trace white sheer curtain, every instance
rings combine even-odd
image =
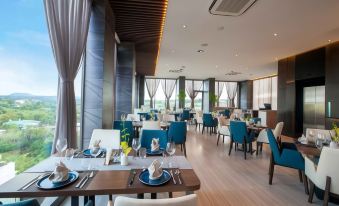
[[[148,93],[150,97],[150,107],[153,108],[154,108],[154,104],[153,99],[155,95],[159,85],[160,81],[160,79],[146,79],[145,82],[146,80],[146,85]]]
[[[172,95],[176,84],[176,80],[168,79],[164,79],[162,80],[161,81],[161,85],[166,98],[166,109],[170,109],[170,99]]]
[[[234,99],[235,99],[237,92],[238,85],[237,82],[227,82],[225,83],[227,94],[228,94],[228,98],[230,103],[229,107],[235,107],[235,103]]]
[[[194,108],[194,100],[195,98],[198,94],[197,90],[201,90],[201,89],[203,82],[201,81],[190,80],[186,80],[185,83],[185,85],[187,93],[191,100],[191,108]]]
[[[265,103],[271,104],[272,108],[272,110],[276,110],[277,108],[277,77],[275,76],[276,77],[272,77],[256,80],[253,81],[253,108],[254,110],[258,110],[259,108],[263,108]]]
[[[222,94],[223,89],[224,85],[224,82],[215,82],[215,94],[217,97],[217,105],[219,108],[219,100]]]
[[[55,153],[56,148],[63,148],[66,146],[76,148],[77,146],[76,123],[76,106],[74,88],[74,80],[77,74],[84,49],[86,45],[91,11],[92,0],[44,0],[45,13],[48,27],[49,35],[55,60],[59,76],[57,100],[57,110],[55,136],[52,149],[52,153]]]

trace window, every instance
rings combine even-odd
[[[221,91],[221,94],[219,100],[219,107],[231,107],[231,103],[228,96],[225,82],[217,81],[215,83],[215,90],[216,96],[218,91]],[[236,92],[236,95],[234,99],[235,107],[237,107],[238,103],[238,95]]]
[[[196,109],[202,109],[202,94],[201,90],[202,90],[203,81],[199,80],[186,80],[185,83],[186,90],[185,107],[187,108],[191,108],[192,106]],[[194,104],[192,104],[192,103],[192,98],[193,96]]]
[[[51,47],[47,28],[43,1],[15,1],[7,0],[1,3],[0,12],[0,124],[0,184],[6,182],[17,174],[22,172],[49,156],[51,151],[55,128],[56,112],[56,100],[58,80],[58,75]],[[80,71],[75,83],[75,88],[77,104],[78,122],[80,121],[81,95],[81,86],[82,72]]]
[[[159,84],[153,99],[155,106],[154,108],[159,110],[164,109],[166,109],[166,98],[165,93],[162,87],[162,82],[160,81],[165,79],[157,79],[160,80],[159,83]],[[144,101],[144,105],[148,107],[152,107],[150,105],[150,97],[147,88],[146,82],[145,81],[145,86]],[[170,107],[172,110],[175,106],[176,94],[176,85],[170,99]]]
[[[260,108],[264,108],[264,104],[266,103],[271,104],[272,110],[277,110],[277,76],[273,76],[275,77],[270,77],[253,81],[253,108],[254,110],[258,110]]]

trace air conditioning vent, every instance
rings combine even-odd
[[[256,1],[257,0],[214,0],[209,9],[210,13],[215,15],[234,16],[238,16],[242,14],[253,5]]]

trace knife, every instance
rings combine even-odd
[[[131,186],[133,184],[134,180],[135,177],[137,172],[135,170],[131,170],[131,172],[133,175],[130,180],[129,182],[129,186]]]
[[[88,182],[89,178],[89,177],[90,176],[86,175],[85,179],[82,184],[81,184],[79,188],[80,188],[80,189],[84,187],[84,185]]]
[[[80,182],[74,187],[79,188],[82,183],[83,183],[85,179],[88,175],[84,176],[80,181]]]
[[[170,170],[170,173],[173,179],[173,183],[176,185],[177,184],[173,174],[173,172],[174,171]]]

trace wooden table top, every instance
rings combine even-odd
[[[308,156],[319,157],[321,153],[321,152],[322,151],[315,147],[310,145],[306,145],[299,143],[298,143],[296,138],[286,136],[282,136],[283,139],[293,143],[296,145],[298,151],[302,154]]]
[[[178,184],[174,185],[172,180],[164,185],[162,186],[153,187],[142,184],[138,179],[138,173],[135,177],[135,180],[132,186],[128,186],[128,182],[130,175],[130,170],[98,171],[94,177],[81,189],[75,188],[75,185],[80,181],[82,176],[86,175],[86,173],[80,173],[79,179],[74,183],[64,188],[56,190],[41,190],[37,188],[35,184],[23,191],[19,190],[21,188],[30,181],[43,173],[23,173],[16,176],[16,177],[0,186],[0,198],[29,197],[40,197],[63,196],[88,196],[112,194],[125,194],[148,193],[168,192],[191,191],[200,190],[200,180],[192,169],[180,169],[181,173],[182,185]]]

